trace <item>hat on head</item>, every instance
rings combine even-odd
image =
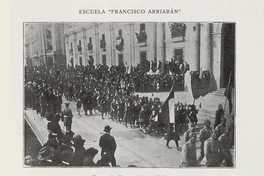
[[[205,121],[204,119],[204,124],[211,124],[210,120],[206,119]]]
[[[108,125],[104,127],[104,131],[106,132],[110,132],[110,131],[112,128]]]
[[[74,141],[74,146],[75,146],[82,145],[80,146],[84,145],[84,143],[86,140],[81,137],[81,135],[75,135],[72,139],[73,143]]]
[[[59,113],[56,113],[53,118],[53,120],[58,120],[59,121],[61,117]]]
[[[92,147],[90,148],[85,151],[85,155],[95,156],[98,152],[98,150]]]
[[[54,148],[49,146],[44,146],[46,147],[41,148],[37,157],[39,160],[45,160],[50,158],[53,154],[55,150]]]

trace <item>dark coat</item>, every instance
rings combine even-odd
[[[64,125],[68,125],[72,123],[72,117],[73,117],[71,109],[67,108],[65,108],[62,112],[62,116],[64,124]]]
[[[107,152],[113,154],[114,154],[117,146],[116,147],[116,143],[114,137],[107,133],[101,136],[99,141],[99,145],[102,149],[101,154],[105,152]]]

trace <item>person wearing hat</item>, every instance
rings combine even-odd
[[[188,129],[185,133],[184,131],[184,141],[185,143],[189,141],[190,137],[190,134],[193,132],[195,132],[195,128],[194,123],[190,122],[188,124]]]
[[[98,151],[97,149],[90,147],[92,148],[87,149],[84,153],[83,167],[84,166],[96,166],[96,165],[93,160],[96,155],[97,155]]]
[[[215,128],[221,123],[221,119],[224,115],[224,112],[222,104],[220,104],[219,103],[218,108],[215,114],[215,119],[214,128]]]
[[[73,115],[71,109],[69,107],[69,102],[66,102],[65,104],[66,108],[62,111],[62,116],[64,124],[64,125],[66,128],[66,132],[70,132],[71,130],[72,121]]]
[[[61,159],[63,161],[56,166],[72,166],[71,163],[73,159],[74,155],[74,151],[73,148],[71,148],[64,150],[61,154]]]
[[[101,155],[106,152],[110,154],[111,156],[111,164],[112,166],[116,166],[116,162],[114,154],[115,154],[116,148],[117,147],[116,142],[113,136],[110,135],[110,131],[112,128],[108,125],[106,126],[105,126],[104,130],[105,134],[103,134],[100,138],[99,142],[99,146],[102,148],[101,151]]]
[[[75,135],[72,140],[73,144],[73,146],[75,149],[75,154],[72,160],[71,165],[76,166],[82,166],[83,164],[83,158],[85,151],[84,145],[85,141],[81,136],[82,135]]]
[[[222,148],[220,143],[217,137],[217,132],[216,130],[212,130],[211,135],[211,137],[205,141],[204,147],[205,153],[206,163],[206,167],[219,167],[220,165],[220,154],[221,148]]]
[[[70,135],[66,134],[64,135],[63,136],[61,140],[60,139],[60,144],[57,148],[57,150],[60,154],[61,153],[65,150],[70,148],[72,146],[72,142],[71,141],[72,137]]]
[[[180,167],[194,167],[198,166],[198,164],[196,154],[196,134],[193,132],[191,132],[189,136],[190,136],[190,138],[182,147],[182,160],[180,164]]]
[[[60,114],[58,113],[56,113],[53,118],[51,122],[48,122],[47,127],[47,128],[49,132],[48,138],[50,139],[58,137],[60,139],[63,135],[61,128],[58,122],[59,122],[60,118]]]
[[[61,161],[57,154],[56,153],[54,148],[49,146],[45,146],[41,148],[37,157],[39,161],[38,165],[41,166],[54,166],[60,163],[61,163]]]
[[[200,135],[199,139],[201,144],[200,146],[201,152],[200,150],[200,155],[198,159],[198,163],[200,163],[204,157],[204,143],[207,139],[211,137],[211,133],[212,131],[211,127],[211,123],[207,118],[204,122],[204,128],[200,130]]]

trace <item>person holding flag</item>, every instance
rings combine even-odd
[[[170,123],[168,129],[167,139],[166,148],[167,146],[170,150],[169,143],[171,140],[174,140],[178,151],[181,151],[181,147],[180,149],[178,142],[180,139],[177,128],[177,124],[174,123]]]
[[[167,121],[168,127],[167,143],[166,145],[169,149],[169,142],[172,140],[174,140],[176,144],[178,152],[179,151],[181,151],[181,149],[179,146],[178,142],[180,139],[179,134],[178,136],[178,131],[176,127],[175,120],[175,109],[174,94],[174,90],[175,86],[174,85],[174,81],[168,97],[164,103],[162,107],[163,108],[164,116],[163,115],[164,121]]]

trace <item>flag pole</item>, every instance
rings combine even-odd
[[[226,88],[226,89],[230,89],[230,85],[232,70],[230,73],[228,84]],[[226,106],[227,100],[227,96],[224,97],[226,97],[225,99],[224,112],[224,116],[225,114]],[[226,90],[225,89],[225,91],[226,91]]]

